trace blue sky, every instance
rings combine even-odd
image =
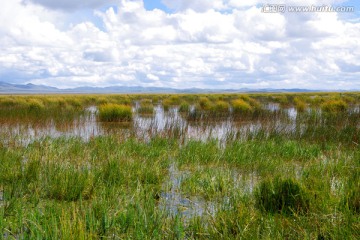
[[[0,81],[15,83],[25,83],[44,84],[61,88],[83,86],[107,86],[111,85],[128,86],[149,86],[183,88],[305,88],[334,90],[339,89],[360,89],[360,2],[353,0],[349,1],[335,0],[309,1],[293,0],[286,1],[287,5],[320,5],[355,6],[355,12],[337,13],[262,13],[262,7],[268,1],[254,0],[244,1],[234,0],[87,0],[15,0],[3,2],[0,11]],[[271,3],[284,3],[280,0],[275,0]]]
[[[163,4],[161,0],[152,0],[154,1],[149,0],[145,0],[144,3],[144,5],[147,10],[160,9],[167,12],[170,12],[170,9],[169,9]]]

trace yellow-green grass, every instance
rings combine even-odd
[[[137,108],[138,113],[143,114],[150,114],[150,115],[154,113],[154,107],[151,99],[144,99],[140,101],[140,105],[138,109]]]
[[[211,108],[211,112],[212,111],[219,113],[224,113],[229,112],[229,103],[225,101],[219,100],[215,102]]]
[[[232,105],[233,113],[235,114],[239,114],[244,115],[249,114],[253,112],[253,110],[252,106],[248,103],[241,99],[236,99],[238,100],[233,100],[231,104]]]
[[[298,97],[296,97],[294,98],[295,108],[296,108],[298,112],[303,112],[305,111],[307,106],[306,107],[306,102]]]
[[[212,106],[212,102],[206,97],[200,97],[198,101],[198,104],[201,110],[210,110]]]
[[[321,108],[324,112],[333,113],[343,112],[347,110],[348,106],[346,102],[342,100],[329,100],[325,102],[321,105]]]
[[[99,106],[99,117],[101,121],[106,122],[127,122],[132,120],[132,110],[131,106],[115,104],[106,104]]]
[[[188,113],[190,109],[190,105],[186,102],[184,101],[180,104],[179,108],[179,112],[184,113]]]

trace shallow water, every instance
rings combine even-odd
[[[179,216],[186,222],[190,219],[194,217],[206,215],[213,215],[215,212],[215,203],[210,201],[206,201],[202,198],[198,196],[194,196],[188,197],[182,195],[181,190],[181,184],[184,179],[192,173],[179,171],[175,164],[171,164],[169,168],[169,181],[164,184],[163,188],[164,190],[161,194],[160,205],[160,209],[164,209],[171,217]]]
[[[255,134],[260,131],[285,133],[291,133],[299,131],[301,135],[307,125],[300,125],[298,120],[299,114],[295,108],[289,108],[281,110],[278,104],[269,104],[264,107],[276,114],[270,119],[241,121],[237,121],[229,116],[224,118],[212,120],[210,119],[198,121],[189,121],[184,114],[179,113],[178,108],[172,108],[166,112],[161,105],[154,106],[154,114],[149,115],[137,114],[135,104],[133,121],[128,123],[116,123],[100,122],[97,116],[98,111],[95,106],[88,107],[83,115],[76,117],[71,121],[67,121],[61,122],[50,119],[50,120],[34,122],[22,120],[10,122],[0,118],[0,141],[4,144],[15,144],[26,145],[35,140],[41,139],[45,137],[78,137],[86,141],[97,136],[113,135],[119,138],[124,139],[131,137],[135,137],[141,140],[148,141],[156,136],[180,139],[181,144],[191,139],[195,140],[206,141],[213,139],[218,140],[222,146],[229,140],[244,139],[250,134]],[[358,107],[353,110],[358,112]]]
[[[97,114],[97,108],[93,106],[86,109],[85,114],[75,118],[71,121],[57,122],[51,119],[46,121],[37,122],[25,121],[7,122],[5,121],[0,123],[1,127],[0,134],[2,142],[6,144],[9,139],[13,140],[22,145],[26,145],[33,141],[46,137],[79,137],[85,141],[97,136],[114,135],[124,138],[132,136],[147,141],[156,136],[172,137],[176,137],[180,138],[184,141],[191,139],[206,141],[210,139],[216,139],[222,142],[234,138],[236,132],[239,136],[244,136],[250,132],[256,132],[264,125],[259,122],[238,122],[234,121],[229,118],[215,121],[188,121],[179,113],[177,108],[173,108],[165,112],[162,106],[159,105],[154,108],[154,114],[150,115],[136,114],[136,106],[134,109],[134,120],[130,123],[110,123],[98,121]],[[289,114],[294,115],[294,110],[290,110]]]

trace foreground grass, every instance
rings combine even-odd
[[[33,143],[26,148],[0,147],[0,186],[3,196],[0,209],[0,227],[3,234],[0,238],[83,239],[114,238],[158,239],[181,238],[210,238],[280,239],[284,238],[299,239],[327,238],[332,239],[358,239],[360,230],[358,205],[359,199],[359,162],[360,152],[358,148],[342,147],[332,144],[324,149],[321,144],[292,141],[278,140],[235,142],[221,149],[215,141],[206,143],[191,141],[181,147],[176,140],[166,139],[154,139],[146,144],[130,139],[124,142],[110,136],[95,138],[87,142],[74,138],[45,139]],[[181,183],[181,194],[190,199],[194,197],[215,207],[215,211],[209,215],[188,216],[179,214],[176,218],[161,204],[164,185],[169,180],[168,169],[171,164],[176,164],[182,172],[186,172]],[[295,192],[306,199],[305,210],[298,213],[291,206],[284,211],[266,211],[261,207],[255,197],[270,183],[279,179],[290,179]],[[297,190],[297,185],[301,186],[301,190]]]

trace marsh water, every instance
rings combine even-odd
[[[15,121],[0,120],[1,129],[0,134],[3,144],[7,144],[10,140],[18,144],[25,146],[33,141],[46,137],[79,137],[85,141],[97,136],[113,135],[125,139],[130,137],[134,137],[141,140],[147,141],[156,136],[165,137],[179,137],[183,142],[191,139],[205,141],[213,139],[218,140],[220,143],[235,137],[241,137],[251,132],[255,132],[262,128],[270,127],[268,123],[260,121],[236,121],[229,117],[212,120],[200,121],[189,121],[183,114],[179,113],[178,108],[174,107],[165,112],[161,105],[154,106],[154,114],[138,114],[135,106],[133,109],[134,115],[133,120],[129,123],[122,123],[100,122],[97,116],[98,112],[95,106],[88,107],[83,114],[76,117],[71,121],[67,120],[65,121],[50,119],[36,121],[23,119]],[[295,127],[294,121],[296,120],[297,112],[295,108],[289,108],[284,112],[287,116],[287,121],[276,120],[272,123],[271,127],[275,127],[280,131],[293,131]],[[279,111],[279,107],[273,104],[267,107],[272,111]]]
[[[137,104],[133,109],[134,116],[132,122],[128,123],[112,123],[99,121],[98,116],[98,110],[96,106],[87,107],[85,112],[70,121],[61,121],[53,119],[34,121],[21,120],[17,121],[2,121],[0,133],[2,142],[5,145],[12,144],[26,146],[36,140],[40,140],[47,137],[55,138],[62,137],[78,137],[86,141],[98,136],[112,135],[124,139],[134,137],[143,141],[147,141],[156,136],[180,138],[182,143],[191,140],[189,139],[202,141],[217,140],[221,145],[231,138],[240,138],[251,132],[255,132],[267,125],[263,122],[259,121],[235,121],[229,117],[225,117],[220,119],[203,121],[188,121],[185,116],[179,112],[177,107],[171,108],[167,111],[160,105],[154,106],[154,114],[143,115],[137,113]],[[182,217],[186,220],[196,216],[213,215],[216,211],[215,207],[216,203],[212,201],[206,200],[198,196],[183,196],[180,189],[182,181],[191,175],[189,172],[180,171],[175,164],[171,164],[168,173],[168,180],[163,186],[163,191],[160,196],[159,207],[168,212],[171,217],[178,215]],[[238,183],[238,187],[244,191],[252,191],[257,179],[254,173],[244,174],[234,173],[233,177]],[[292,108],[285,111],[288,121],[284,122],[280,121],[275,121],[275,126],[281,131],[292,131],[297,114],[296,109]],[[272,104],[265,107],[274,112],[281,110],[277,104]],[[0,203],[2,196],[0,190]]]
[[[216,139],[221,147],[229,140],[245,138],[249,134],[264,130],[282,132],[290,132],[299,131],[302,125],[297,123],[298,113],[295,108],[281,109],[278,104],[269,104],[263,107],[273,113],[275,118],[263,120],[246,120],[238,121],[228,116],[214,120],[210,119],[195,121],[188,120],[185,115],[179,112],[178,107],[171,108],[167,111],[160,105],[154,106],[154,114],[145,115],[137,113],[137,105],[133,109],[133,121],[126,123],[112,123],[99,121],[97,106],[89,107],[80,115],[69,121],[61,121],[53,119],[34,121],[21,120],[15,121],[0,120],[0,137],[2,145],[17,145],[26,146],[36,140],[48,137],[54,138],[63,137],[78,137],[85,141],[98,136],[112,135],[121,139],[135,138],[146,142],[157,136],[179,138],[181,144],[190,140],[208,141]],[[163,186],[163,190],[160,196],[159,207],[168,212],[170,216],[181,215],[185,220],[196,216],[213,215],[216,211],[216,202],[204,199],[198,196],[183,196],[180,189],[182,181],[190,176],[189,172],[179,170],[175,164],[170,165],[168,172],[168,180]],[[240,173],[234,172],[233,176],[238,188],[245,192],[252,192],[259,179],[256,173]],[[342,186],[335,179],[332,184],[333,191],[337,191]],[[0,190],[0,205],[3,197]],[[357,107],[354,111],[359,111]]]

